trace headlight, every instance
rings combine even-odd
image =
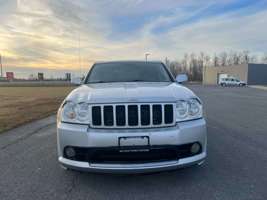
[[[193,99],[185,100],[181,100],[176,103],[176,122],[186,121],[196,119],[202,118],[203,113],[202,108],[202,106],[198,99],[192,98]]]
[[[176,104],[176,121],[179,121],[185,119],[188,115],[188,109],[189,107],[187,102],[185,101],[178,101]]]
[[[59,117],[61,117],[61,119],[60,121],[69,123],[88,124],[89,124],[89,105],[86,103],[80,103],[76,104],[72,102],[68,101],[70,102],[66,102],[62,107],[59,114]]]

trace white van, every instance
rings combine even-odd
[[[219,85],[224,86],[240,86],[238,87],[246,86],[246,83],[242,81],[241,81],[238,79],[233,77],[229,77],[227,78],[221,78],[219,81]]]

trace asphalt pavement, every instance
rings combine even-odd
[[[204,103],[205,113],[207,117],[208,131],[208,157],[204,165],[167,172],[142,175],[120,175],[94,174],[71,171],[66,171],[59,167],[57,160],[55,116],[25,125],[0,135],[0,200],[41,200],[80,199],[128,199],[178,199],[185,200],[189,199],[206,200],[210,199],[229,200],[267,200],[267,91],[253,88],[226,88],[194,85],[189,87],[200,96]]]

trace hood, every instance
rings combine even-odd
[[[81,102],[94,103],[112,103],[145,102],[174,102],[180,99],[186,99],[192,97],[196,97],[192,91],[185,87],[176,83],[138,83],[134,82],[132,83],[104,83],[83,85],[77,88],[70,93],[66,99],[77,103]]]

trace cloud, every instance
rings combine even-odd
[[[85,16],[86,14],[85,10],[78,12],[79,7],[70,1],[66,4],[62,1],[51,1],[49,0],[39,1],[19,0],[16,9],[9,13],[9,17],[1,27],[0,25],[0,43],[1,41],[0,51],[6,58],[7,65],[16,66],[35,66],[58,67],[77,67],[78,41],[80,36],[82,45],[80,46],[85,46],[89,43],[95,44],[101,38],[98,32],[101,29],[93,29],[95,28],[90,21],[91,16]]]
[[[264,19],[267,19],[267,11],[265,10],[255,14],[247,16],[241,16],[225,15],[217,17],[210,18],[204,21],[200,21],[196,23],[177,28],[174,29],[165,35],[165,38],[172,38],[173,48],[184,47],[177,53],[197,51],[202,51],[211,53],[214,52],[218,52],[226,50],[242,50],[246,49],[252,51],[250,52],[264,51],[267,43],[267,41],[264,37],[267,33],[267,21]]]
[[[99,60],[144,59],[144,52],[151,52],[151,59],[161,60],[167,57],[174,59],[181,57],[186,52],[198,52],[202,51],[210,53],[228,50],[241,50],[246,49],[258,53],[266,51],[267,17],[267,8],[266,1],[238,0],[228,0],[219,2],[212,0],[203,1],[191,0],[101,0],[97,1],[93,0],[73,0],[16,0],[5,1],[0,0],[0,11],[6,14],[0,26],[0,52],[5,56],[5,65],[17,67],[36,67],[70,69],[79,69],[79,46],[83,66],[88,66],[93,62]]]

